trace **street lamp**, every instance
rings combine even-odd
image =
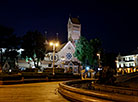
[[[50,42],[50,46],[53,46],[53,75],[55,75],[54,69],[55,59],[54,60],[55,52],[55,48],[59,46],[59,43],[57,41],[56,43]]]
[[[100,60],[100,55],[101,54],[97,53],[98,59],[99,69],[101,67]]]

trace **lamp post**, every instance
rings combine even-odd
[[[50,46],[53,46],[53,75],[55,75],[54,67],[55,63],[55,57],[54,59],[55,55],[55,48],[59,46],[59,43],[57,41],[56,43],[50,42]]]
[[[101,54],[97,53],[98,59],[99,69],[101,67],[100,60],[100,55]]]

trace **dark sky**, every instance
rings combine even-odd
[[[80,16],[80,21],[82,25],[82,35],[89,39],[93,38],[98,37],[102,40],[103,44],[103,47],[108,51],[126,52],[128,51],[135,50],[138,46],[138,8],[137,3],[132,1],[133,0],[126,1],[128,0],[72,0],[66,0],[62,1],[58,0],[0,0],[0,25],[4,25],[10,27],[11,27],[15,30],[15,34],[19,35],[20,36],[24,35],[27,31],[32,30],[37,30],[43,33],[47,30],[47,37],[51,38],[55,36],[58,31],[59,35],[59,39],[64,43],[67,39],[67,25],[68,19],[70,14],[74,17]]]

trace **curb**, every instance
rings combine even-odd
[[[94,99],[99,102],[102,100],[102,102],[114,101],[121,102],[137,102],[138,98],[137,96],[124,95],[116,93],[112,93],[102,92],[91,90],[91,91],[83,89],[72,87],[65,84],[68,83],[69,83],[69,81],[68,82],[60,83],[59,86],[59,93],[60,93],[64,96],[70,99],[75,100],[82,102],[93,102],[92,100],[93,98],[97,98],[98,99]],[[84,97],[88,97],[89,101],[85,99],[84,98]],[[77,95],[81,95],[80,96],[78,99]],[[72,82],[74,81],[70,81],[71,84],[71,82]]]

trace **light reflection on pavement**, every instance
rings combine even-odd
[[[59,82],[44,82],[42,83],[38,83],[24,84],[8,85],[0,85],[0,102],[70,102],[68,101],[59,94],[57,89],[58,87],[58,83],[61,83]]]

